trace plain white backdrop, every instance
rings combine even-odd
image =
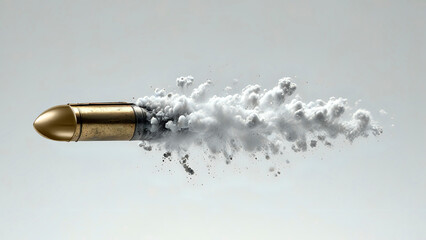
[[[0,104],[2,112],[0,122],[0,239],[422,239],[426,239],[425,108],[425,20],[426,4],[424,0],[395,1],[304,1],[31,1],[0,0]],[[32,127],[32,122],[43,111],[51,106],[72,102],[129,101],[152,93],[155,87],[172,89],[178,76],[193,74],[197,84],[211,78],[218,92],[236,78],[240,80],[240,86],[257,83],[269,88],[282,76],[297,76],[298,92],[305,101],[334,96],[347,97],[351,103],[363,99],[359,106],[370,110],[384,128],[384,134],[378,138],[360,139],[351,145],[342,141],[331,149],[323,147],[303,154],[288,154],[255,164],[246,154],[241,154],[235,163],[227,167],[220,159],[214,163],[213,174],[207,175],[202,151],[195,149],[190,162],[200,169],[198,175],[190,180],[178,163],[161,164],[161,150],[147,153],[134,142],[90,142],[68,143],[50,141],[39,136]],[[272,177],[267,170],[274,163],[283,171],[280,177]],[[379,109],[385,109],[389,114],[381,117]]]

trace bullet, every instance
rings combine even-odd
[[[111,103],[89,103],[61,105],[50,108],[41,114],[34,122],[33,126],[39,134],[49,139],[59,141],[115,141],[146,140],[156,137],[149,130],[151,125],[147,120],[147,111],[135,104],[122,102],[113,102]]]

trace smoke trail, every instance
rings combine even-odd
[[[185,152],[191,145],[203,145],[208,147],[212,154],[223,154],[228,163],[234,154],[242,150],[252,152],[262,151],[273,154],[280,153],[286,145],[290,144],[293,151],[306,151],[308,147],[314,148],[320,140],[326,145],[332,145],[329,141],[341,135],[351,142],[360,137],[365,137],[382,133],[382,129],[373,120],[369,111],[362,109],[358,109],[348,116],[349,107],[346,99],[331,97],[328,101],[319,100],[308,102],[303,102],[297,98],[290,99],[296,90],[296,84],[292,82],[290,78],[283,78],[279,80],[277,85],[271,89],[265,91],[258,85],[249,85],[245,87],[237,94],[228,94],[224,96],[209,96],[209,92],[212,82],[208,81],[193,89],[189,95],[183,94],[183,90],[188,88],[192,85],[194,80],[192,76],[178,78],[176,82],[182,93],[168,93],[163,89],[156,89],[154,95],[137,99],[136,104],[149,110],[148,119],[151,124],[149,131],[154,134],[162,137],[141,144],[145,149],[150,150],[150,144],[156,144],[170,151]]]

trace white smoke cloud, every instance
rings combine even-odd
[[[229,94],[227,91],[225,96],[209,95],[212,82],[208,81],[195,88],[189,96],[177,93],[168,93],[164,90],[156,89],[154,95],[137,99],[136,104],[149,110],[148,119],[151,123],[150,132],[157,133],[163,136],[150,142],[154,144],[158,144],[169,151],[184,151],[192,145],[206,145],[212,154],[223,154],[228,161],[232,158],[233,154],[241,150],[253,152],[262,151],[273,154],[277,154],[290,144],[292,149],[297,152],[316,147],[318,140],[331,147],[330,139],[342,136],[351,142],[360,137],[366,137],[370,135],[379,135],[382,131],[381,127],[373,120],[369,111],[362,109],[355,110],[352,114],[348,114],[349,107],[346,99],[332,97],[325,101],[319,100],[308,102],[302,102],[298,97],[290,99],[296,90],[296,84],[289,78],[282,78],[274,88],[265,91],[258,85],[249,85],[243,88],[241,92],[236,94]],[[182,88],[188,88],[193,82],[193,76],[177,78],[177,87]],[[145,143],[141,145],[146,147]]]
[[[187,87],[191,86],[194,80],[195,79],[191,76],[183,77],[184,76],[177,78],[176,81],[177,86],[181,88]]]

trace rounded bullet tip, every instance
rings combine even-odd
[[[77,120],[75,115],[73,111],[70,106],[66,105],[59,105],[61,106],[56,106],[49,109],[44,112],[34,121],[33,125],[37,132],[41,135],[49,139],[60,141],[70,141],[72,138],[77,127]]]

